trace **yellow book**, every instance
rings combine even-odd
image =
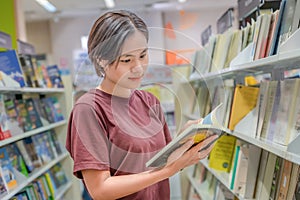
[[[209,161],[209,167],[216,170],[221,171],[229,172],[231,168],[231,164],[232,158],[234,151],[236,139],[234,136],[226,135],[222,135],[217,141],[210,154]]]
[[[227,127],[231,130],[234,130],[236,124],[244,117],[253,109],[255,108],[259,91],[259,89],[260,88],[241,85],[237,85],[235,88],[231,110],[229,123],[229,127]]]
[[[44,175],[46,179],[47,184],[50,191],[51,196],[54,198],[55,198],[55,188],[54,187],[56,186],[54,186],[50,176],[49,172],[46,172]]]

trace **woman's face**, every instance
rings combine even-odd
[[[140,85],[148,64],[148,56],[147,41],[144,35],[139,31],[137,30],[125,40],[123,46],[121,50],[121,55],[118,63],[117,61],[109,66],[105,68],[105,77],[103,81],[112,84],[113,87],[117,86],[126,89],[133,89],[139,87]]]

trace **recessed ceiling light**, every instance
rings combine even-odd
[[[107,8],[111,8],[115,7],[115,3],[114,0],[104,0],[105,2],[105,4]]]
[[[57,11],[57,8],[51,3],[47,0],[36,0],[37,4],[38,3],[45,9],[49,12],[53,12],[52,13]]]
[[[178,0],[179,3],[183,3],[187,1],[185,0]]]

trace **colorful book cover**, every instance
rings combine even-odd
[[[22,154],[21,154],[19,149],[15,143],[13,143],[6,146],[5,147],[9,157],[10,161],[10,162],[14,168],[20,172],[25,176],[28,176],[28,171],[24,160]]]
[[[25,105],[27,109],[30,120],[32,126],[31,129],[35,129],[43,126],[40,116],[38,112],[38,110],[34,103],[32,98],[30,98],[25,100]]]
[[[63,150],[61,142],[58,140],[56,132],[53,130],[51,130],[47,132],[48,136],[51,140],[51,144],[52,142],[54,146],[54,153],[55,151],[57,155],[61,155],[62,153],[62,148]]]
[[[5,104],[3,94],[0,94],[0,140],[1,140],[11,137],[11,133],[9,129],[8,121],[9,119],[6,112],[5,108]]]
[[[55,97],[47,97],[42,99],[43,103],[43,106],[47,114],[49,121],[53,123],[53,122],[57,122],[63,120],[64,120],[64,116],[63,116],[61,108],[57,98]]]
[[[23,87],[26,85],[23,72],[16,52],[15,50],[10,50],[6,51],[0,52],[0,61],[1,81],[4,86],[9,87]]]
[[[20,54],[19,57],[20,62],[25,78],[26,83],[28,87],[39,87],[38,82],[36,76],[31,58],[31,56],[29,55]]]
[[[63,88],[64,86],[59,69],[57,65],[50,65],[52,66],[48,66],[47,69],[48,75],[51,81],[52,85],[52,87],[57,88]]]
[[[60,163],[58,163],[55,165],[49,170],[50,174],[51,177],[54,182],[56,188],[58,188],[64,185],[68,182],[68,180],[64,171]]]
[[[30,118],[29,113],[26,107],[26,103],[24,99],[15,99],[14,103],[15,103],[16,108],[18,116],[18,118],[17,118],[19,123],[23,129],[24,132],[32,130],[34,126],[31,121]]]
[[[1,147],[0,150],[0,166],[2,171],[2,175],[4,179],[5,184],[8,191],[9,191],[17,186],[18,184],[15,176],[13,167],[10,161],[9,155],[5,147]]]

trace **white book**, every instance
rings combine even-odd
[[[292,21],[291,34],[295,32],[299,27],[300,23],[300,0],[297,0],[295,7],[294,13]]]
[[[298,104],[296,100],[299,92],[300,83],[300,79],[287,79],[283,81],[281,81],[281,94],[278,111],[275,125],[274,129],[273,142],[275,142],[283,145],[287,145],[289,142],[290,134],[292,127],[291,128],[293,119],[294,121],[295,112],[297,104]]]

